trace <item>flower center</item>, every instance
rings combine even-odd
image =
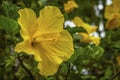
[[[44,42],[49,43],[47,42],[54,44],[59,41],[61,35],[59,34],[61,33],[49,33],[47,34],[43,34],[34,38],[33,39],[31,43],[32,46],[35,47],[35,45],[40,44]]]
[[[35,41],[35,37],[31,43],[32,47],[36,47],[34,46],[38,43],[36,42]]]

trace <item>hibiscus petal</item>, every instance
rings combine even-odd
[[[63,14],[61,14],[61,11],[56,7],[50,6],[48,6],[46,7],[40,11],[40,17],[38,19],[39,27],[38,34],[44,33],[59,32],[63,30],[63,26],[64,20]]]
[[[81,27],[82,27],[88,32],[86,33],[91,33],[96,31],[97,30],[97,26],[91,26],[83,21],[80,17],[75,17],[73,21],[76,25],[76,26]]]
[[[119,9],[120,5],[120,0],[113,0],[113,7],[119,10],[120,10],[120,7]]]
[[[110,5],[109,5],[105,7],[105,11],[104,16],[106,19],[110,19],[113,15],[114,14],[119,13],[119,10]]]
[[[64,61],[70,58],[73,53],[74,49],[73,51],[73,41],[71,35],[66,31],[62,31],[60,34],[59,40],[55,41],[51,44],[48,44],[51,46],[48,48],[49,50],[52,54],[53,55],[55,55],[61,57]]]
[[[24,8],[25,9],[20,9],[18,13],[20,14],[20,16],[18,20],[18,22],[21,28],[21,32],[20,30],[21,35],[24,40],[30,38],[30,35],[31,37],[35,29],[36,19],[37,21],[36,15],[32,9]]]
[[[106,26],[107,29],[111,29],[116,28],[120,26],[120,15],[119,14],[115,14],[107,21]]]
[[[25,41],[18,43],[15,48],[15,51],[19,53],[22,52],[24,52],[31,55],[34,55],[35,60],[37,61],[41,61],[42,60],[39,54],[36,53],[38,53],[34,48],[29,41]]]
[[[100,44],[100,37],[98,37],[90,36],[91,39],[93,43],[97,46]]]
[[[18,43],[15,48],[15,51],[19,53],[22,52],[24,52],[28,54],[34,54],[34,50],[33,50],[31,45],[30,45],[29,41],[25,41]]]
[[[78,16],[74,18],[73,21],[75,24],[75,25],[80,27],[81,26],[84,24],[83,20],[79,17]]]
[[[83,38],[79,41],[89,43],[91,42],[95,44],[96,46],[100,44],[100,37],[90,36],[89,34],[85,33],[79,33]]]
[[[85,33],[81,33],[83,32],[79,33],[82,37],[83,38],[79,40],[82,42],[86,42],[87,43],[92,42],[92,41],[89,34]]]
[[[74,8],[78,8],[79,7],[74,0],[71,0],[66,3],[64,3],[64,10],[68,13],[74,10]]]
[[[62,59],[57,56],[48,56],[50,55],[46,56],[46,54],[44,58],[42,62],[41,60],[38,64],[38,69],[40,69],[40,74],[47,76],[48,76],[52,75],[56,73],[59,67],[59,65],[64,61]]]

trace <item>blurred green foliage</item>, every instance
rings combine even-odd
[[[106,2],[106,0],[76,0],[76,2],[79,6],[80,7],[76,9],[70,13],[66,13],[64,10],[64,3],[68,1],[66,0],[0,0],[0,80],[107,80],[111,79],[114,75],[118,74],[120,75],[119,70],[120,72],[120,65],[118,65],[118,61],[116,59],[117,56],[120,56],[120,28],[115,29],[111,30],[104,29],[106,36],[103,38],[101,38],[101,43],[98,47],[92,44],[80,43],[79,39],[82,37],[75,33],[78,32],[84,32],[86,31],[82,28],[75,27],[73,28],[69,27],[65,28],[69,31],[72,36],[74,40],[74,47],[75,51],[73,56],[67,61],[61,64],[56,74],[55,75],[46,77],[39,74],[39,70],[37,68],[37,63],[33,58],[33,56],[25,54],[17,54],[14,52],[14,48],[17,42],[19,42],[22,40],[19,33],[20,28],[17,22],[18,16],[19,18],[18,11],[19,9],[27,7],[32,9],[36,12],[37,16],[40,10],[45,6],[49,5],[53,6],[57,6],[62,12],[64,14],[65,20],[70,20],[74,18],[76,16],[80,16],[82,19],[90,24],[94,24],[98,26],[99,26],[99,23],[102,19],[104,25],[106,22],[103,15],[104,15],[104,9]],[[99,10],[99,16],[97,16],[94,8],[99,5],[100,2],[102,2],[103,8],[102,10]],[[113,79],[115,80],[120,80],[120,76],[116,76],[117,77]],[[98,30],[99,36],[102,32]]]

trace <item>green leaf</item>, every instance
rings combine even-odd
[[[32,1],[34,0],[23,0],[23,1],[27,8],[28,6],[30,8],[32,4]]]
[[[62,73],[67,74],[68,68],[68,64],[70,63],[64,63],[66,62],[62,63],[58,71]]]
[[[83,38],[81,35],[77,34],[73,34],[73,39],[75,40],[79,40]]]
[[[105,78],[109,79],[111,77],[112,73],[111,67],[107,66],[109,67],[105,70]]]
[[[9,67],[10,65],[14,64],[15,58],[14,56],[10,56],[10,59],[8,59],[4,62],[6,62],[5,68]]]
[[[55,77],[50,77],[48,78],[46,79],[48,80],[56,80]]]
[[[93,59],[97,59],[95,60],[100,59],[104,52],[104,49],[102,47],[98,46],[87,46],[85,52],[85,54]]]
[[[41,6],[45,6],[45,5],[47,1],[48,0],[38,0],[38,4]]]
[[[12,64],[13,62],[10,60],[6,60],[6,63],[5,68],[6,68]]]
[[[84,50],[85,51],[83,47],[79,47],[81,48],[76,49],[73,55],[72,56],[69,61],[73,63],[82,55],[84,54]]]
[[[103,48],[99,46],[95,46],[91,52],[92,54],[91,53],[92,58],[98,59],[103,55],[104,51],[104,49]]]
[[[112,48],[115,48],[120,49],[120,41],[116,41],[118,42],[114,42],[114,45],[113,43]]]
[[[24,66],[28,69],[32,69],[32,67],[28,64],[24,62],[23,61]]]
[[[2,3],[1,9],[2,7],[1,13],[8,17],[15,19],[19,18],[18,17],[18,9],[20,8],[10,2],[4,1]]]
[[[67,27],[66,29],[72,34],[78,32],[86,32],[86,30],[82,27],[72,27],[74,28]]]
[[[18,23],[14,20],[10,18],[6,17],[0,17],[0,27],[1,27],[7,32],[10,34],[16,34],[18,31],[19,30]]]

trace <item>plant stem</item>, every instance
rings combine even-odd
[[[25,71],[29,74],[31,79],[34,80],[35,80],[35,79],[33,75],[29,69],[27,69],[27,67],[23,64],[22,60],[18,54],[18,59],[20,63],[20,64],[22,67],[22,69],[23,67]]]
[[[120,72],[119,70],[119,72],[112,76],[110,80],[114,80],[118,75],[119,77]]]
[[[68,69],[67,73],[65,77],[65,80],[68,80],[68,76],[70,73],[71,65],[72,64],[68,63]]]

